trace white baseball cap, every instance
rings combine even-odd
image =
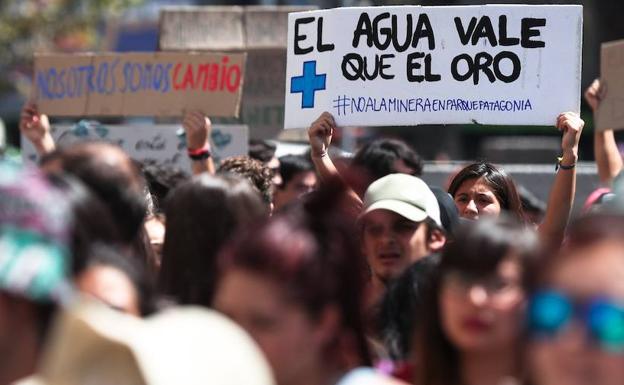
[[[364,205],[363,210],[359,217],[360,219],[369,213],[375,210],[389,210],[398,214],[409,220],[416,222],[420,222],[424,220],[428,217],[435,221],[438,226],[442,227],[440,216],[440,210],[436,197],[424,181],[417,177],[411,175],[398,173],[388,175],[381,178],[372,183],[366,191],[364,198]]]

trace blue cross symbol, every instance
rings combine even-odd
[[[326,74],[316,74],[316,61],[305,61],[303,67],[303,75],[292,77],[291,82],[290,93],[302,93],[302,101],[301,108],[313,108],[314,106],[315,91],[326,89]]]

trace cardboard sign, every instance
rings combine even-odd
[[[240,120],[235,121],[250,126],[250,136],[255,139],[273,139],[281,132],[284,122],[284,109],[288,20],[288,13],[316,9],[314,6],[249,6],[245,7],[229,6],[186,6],[184,7],[166,7],[161,9],[159,43],[162,50],[185,50],[189,49],[206,51],[225,50],[245,50],[247,54],[244,89],[241,104]]]
[[[209,7],[164,7],[160,13],[160,22],[159,45],[161,50],[206,50],[208,45],[210,50],[222,50],[245,49],[245,42],[243,8],[235,6],[213,6]]]
[[[429,7],[412,6],[367,8],[348,8],[289,14],[285,111],[285,128],[305,128],[324,111],[331,112],[339,125],[407,125],[449,123],[552,125],[560,112],[580,110],[582,6],[488,6]]]
[[[197,109],[211,116],[237,116],[241,96],[245,63],[245,54],[207,54],[160,52],[156,53],[98,54],[78,54],[72,55],[48,54],[35,56],[35,96],[41,112],[54,116],[181,116],[184,110]]]
[[[253,50],[248,53],[247,70],[248,77],[246,78],[241,105],[241,122],[250,126],[252,138],[260,139],[275,138],[282,130],[284,118],[284,96],[286,65],[286,50]]]
[[[318,9],[314,6],[248,6],[244,7],[236,6],[168,6],[161,9],[160,16],[160,24],[159,45],[161,50],[205,50],[209,51],[230,50],[287,49],[287,40],[288,13]]]
[[[132,158],[146,164],[154,164],[176,168],[191,173],[191,166],[186,151],[186,140],[183,129],[178,125],[103,125],[96,122],[88,122],[87,124],[69,125],[56,125],[52,127],[52,135],[59,148],[76,142],[88,140],[102,140],[119,145]],[[243,125],[213,125],[211,137],[211,146],[214,159],[217,163],[229,156],[247,155],[248,151],[248,127]],[[25,162],[37,162],[38,158],[35,149],[27,139],[22,136],[22,156]]]
[[[611,129],[624,129],[624,40],[611,42],[602,44],[601,49],[601,85],[606,91],[599,105],[596,116],[596,129],[600,130]]]

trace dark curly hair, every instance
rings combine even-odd
[[[268,205],[270,205],[272,201],[273,190],[272,179],[273,175],[271,170],[259,161],[251,158],[248,156],[238,156],[234,157],[230,157],[223,160],[218,170],[219,173],[231,173],[236,174],[250,181],[252,185],[258,190],[261,195],[264,202]]]

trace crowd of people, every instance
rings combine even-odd
[[[114,144],[92,141],[56,147],[48,120],[31,101],[23,108],[19,128],[40,154],[38,168],[0,161],[0,384],[171,383],[166,381],[193,383],[307,385],[397,384],[436,385],[609,385],[624,382],[624,182],[622,162],[612,130],[594,132],[594,147],[601,188],[589,197],[580,216],[571,218],[575,195],[578,148],[584,123],[576,113],[561,113],[554,124],[561,133],[561,151],[548,201],[541,221],[525,214],[518,186],[504,170],[488,162],[470,163],[453,175],[448,186],[430,186],[422,180],[423,160],[406,142],[380,138],[362,146],[352,158],[335,155],[330,148],[336,125],[330,113],[323,113],[308,128],[310,150],[304,155],[274,156],[275,148],[264,142],[252,142],[249,154],[213,162],[210,144],[211,121],[199,111],[189,112],[182,118],[193,175],[137,163]],[[589,105],[595,110],[604,94],[597,80],[584,94]]]

